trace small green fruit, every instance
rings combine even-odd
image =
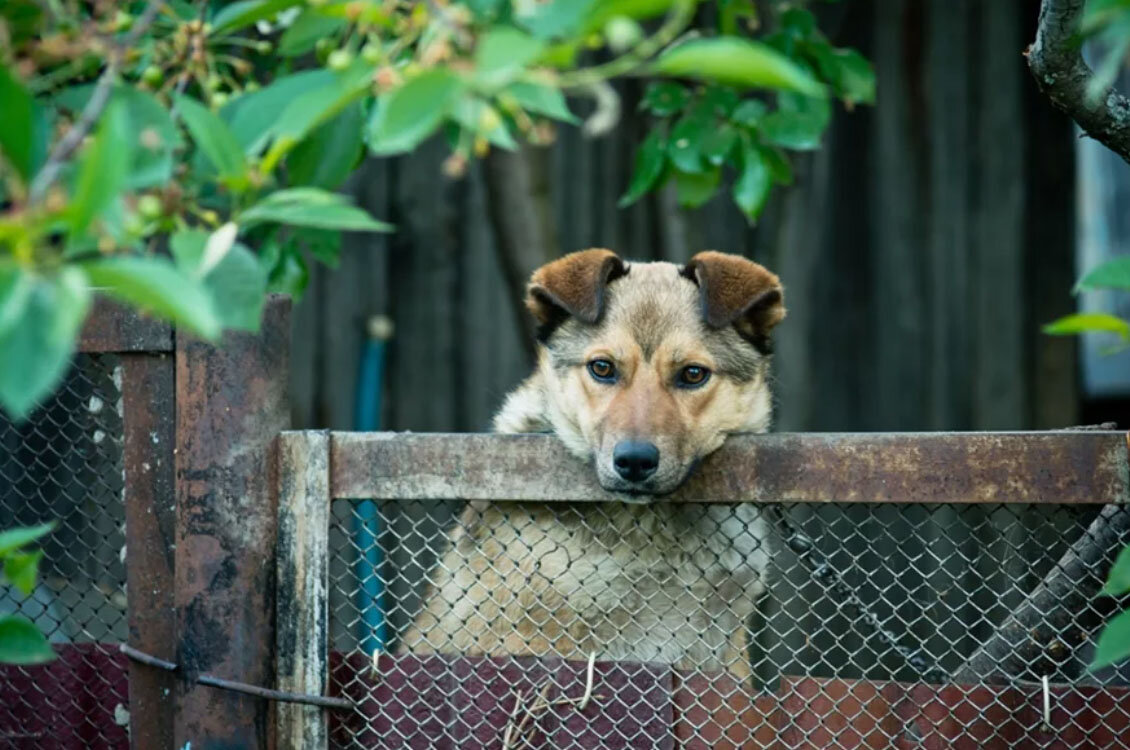
[[[331,52],[327,59],[327,67],[335,71],[342,71],[349,67],[353,60],[353,54],[347,50],[343,49],[339,49]]]
[[[155,219],[159,217],[163,214],[163,205],[161,200],[156,196],[149,194],[139,196],[137,203],[137,208],[140,215],[147,219]]]
[[[143,72],[141,77],[144,82],[152,86],[157,86],[161,84],[164,78],[163,70],[159,66],[153,65],[149,65]]]

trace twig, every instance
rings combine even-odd
[[[650,37],[642,41],[627,53],[606,63],[564,74],[559,77],[560,88],[586,88],[601,81],[627,73],[640,65],[680,35],[693,18],[696,4],[693,0],[677,0],[661,27]]]
[[[1110,89],[1096,101],[1087,93],[1094,74],[1083,60],[1076,36],[1079,30],[1085,0],[1042,0],[1036,38],[1027,52],[1028,64],[1039,88],[1057,108],[1069,115],[1087,134],[1102,144],[1130,163],[1130,98]]]
[[[114,45],[108,56],[109,61],[77,123],[73,125],[54,147],[46,162],[33,181],[29,190],[29,202],[34,203],[43,199],[48,189],[57,178],[64,164],[73,154],[98,120],[109,100],[111,92],[124,52],[135,43],[151,24],[164,4],[162,0],[152,0],[141,17],[136,21],[127,37],[119,44]]]
[[[523,694],[515,691],[510,692],[515,696],[515,703],[508,720],[502,739],[502,750],[515,750],[532,745],[532,739],[524,733],[536,716],[554,707],[574,705],[578,711],[583,711],[592,699],[604,700],[606,696],[602,694],[593,695],[595,659],[596,653],[592,652],[587,660],[585,689],[581,696],[572,698],[564,697],[549,702],[548,695],[551,685],[549,681],[545,682],[530,705],[526,708],[519,721],[515,723],[523,705]]]

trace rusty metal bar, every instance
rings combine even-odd
[[[130,645],[167,659],[175,658],[176,636],[173,571],[173,544],[175,521],[174,474],[174,360],[170,354],[122,354],[123,460],[125,478],[123,496],[125,510],[127,609]],[[130,744],[134,749],[157,750],[173,748],[173,676],[129,665]]]
[[[1127,434],[1110,430],[1000,433],[898,433],[741,435],[731,437],[721,449],[705,459],[684,486],[665,499],[686,502],[818,502],[1029,503],[1098,504],[1130,502]],[[331,495],[336,498],[529,500],[539,502],[616,500],[598,486],[593,469],[570,455],[556,438],[545,435],[331,433]]]
[[[209,675],[198,675],[195,680],[197,684],[224,689],[260,697],[270,700],[286,703],[302,704],[344,710],[354,709],[354,704],[348,699],[331,697],[318,694],[294,693],[276,690],[225,679]],[[135,662],[169,673],[175,672],[179,669],[177,664],[157,657],[124,644],[119,644],[119,650]]]
[[[329,494],[329,433],[323,431],[283,432],[278,441],[278,483],[277,618],[277,684],[281,691],[308,694],[323,695],[328,688],[329,552],[330,499]],[[327,717],[323,711],[302,705],[282,705],[277,708],[276,728],[278,747],[301,747],[307,750],[328,747],[329,737]]]
[[[173,335],[171,326],[167,323],[141,314],[130,308],[103,297],[95,297],[94,305],[78,338],[77,351],[89,353],[168,352],[173,351]]]
[[[176,343],[176,405],[177,409],[175,598],[178,621],[178,661],[185,675],[175,690],[175,746],[261,748],[273,746],[273,717],[270,704],[244,695],[203,689],[194,680],[201,673],[221,673],[248,684],[274,684],[275,543],[277,524],[274,444],[277,434],[288,427],[289,409],[286,398],[289,345],[289,300],[274,296],[266,304],[259,334],[229,333],[219,345],[210,345],[179,334]]]

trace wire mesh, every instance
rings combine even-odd
[[[1113,670],[1086,673],[1097,632],[1084,633],[1084,644],[1061,659],[1040,658],[1008,684],[992,686],[950,680],[1023,603],[1100,512],[1095,506],[798,504],[726,505],[499,504],[337,500],[331,513],[330,628],[334,690],[354,698],[357,711],[334,719],[332,741],[336,747],[569,748],[696,747],[846,748],[851,747],[1130,747],[1130,699],[1125,676]],[[820,556],[806,559],[791,536],[800,535]],[[1050,679],[1046,701],[1041,677]]]
[[[0,615],[16,614],[34,622],[53,644],[60,659],[45,667],[0,667],[0,747],[119,747],[126,734],[113,731],[126,723],[127,690],[123,670],[113,667],[118,658],[116,644],[127,639],[124,549],[123,471],[120,361],[111,355],[78,355],[59,390],[24,421],[16,423],[0,412],[0,529],[55,521],[56,529],[37,543],[44,552],[38,584],[30,596],[0,583]],[[102,715],[113,707],[115,717]]]

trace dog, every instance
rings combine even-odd
[[[765,432],[770,425],[770,332],[786,315],[779,277],[746,258],[710,251],[697,254],[684,267],[665,262],[627,263],[608,249],[589,249],[565,256],[536,270],[529,281],[526,303],[537,324],[538,354],[535,372],[507,397],[493,424],[497,433],[553,433],[579,458],[592,464],[601,485],[621,501],[559,504],[470,502],[449,535],[449,545],[433,572],[423,611],[403,636],[404,652],[492,655],[534,655],[661,662],[687,669],[716,669],[749,676],[746,626],[764,589],[769,556],[767,528],[754,506],[665,504],[661,496],[678,488],[703,457],[716,450],[732,432]]]

